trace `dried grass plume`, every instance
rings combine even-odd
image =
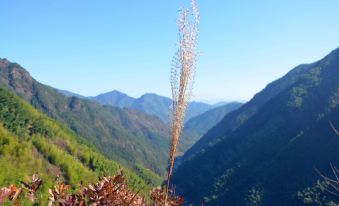
[[[174,56],[172,64],[171,73],[172,106],[171,106],[169,115],[170,129],[170,152],[167,181],[166,190],[166,199],[168,194],[170,185],[170,180],[172,173],[175,155],[178,143],[179,142],[183,127],[183,122],[186,114],[187,106],[192,94],[197,55],[196,43],[198,34],[199,14],[195,0],[191,0],[191,9],[181,9],[179,13],[178,22],[179,35],[178,46],[178,50]]]

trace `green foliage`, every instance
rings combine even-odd
[[[34,173],[38,173],[44,179],[44,184],[39,192],[37,196],[42,205],[47,205],[48,193],[48,189],[52,186],[54,179],[53,175],[50,174],[51,165],[43,158],[36,151],[33,145],[29,141],[19,140],[19,138],[6,131],[7,130],[0,125],[0,163],[1,167],[0,172],[0,182],[2,186],[13,184],[20,185],[20,181],[25,179],[25,177]],[[32,205],[28,200],[24,205]]]
[[[83,181],[87,183],[92,182],[96,179],[96,175],[89,168],[84,165],[79,161],[69,154],[65,153],[65,151],[59,148],[55,145],[47,141],[42,137],[37,136],[33,138],[33,144],[40,154],[41,154],[47,159],[49,163],[58,167],[62,172],[66,183],[75,186],[77,182]]]
[[[339,203],[335,203],[323,194],[326,194],[325,187],[326,189],[326,186],[324,182],[317,181],[313,186],[307,187],[302,190],[297,192],[297,198],[300,202],[300,204],[311,205],[320,205],[331,206],[336,205]]]
[[[262,201],[264,193],[263,188],[257,187],[251,187],[247,194],[246,193],[245,200],[247,205],[252,206],[257,206],[262,205]]]
[[[303,100],[303,95],[304,97],[307,93],[307,90],[304,88],[300,87],[296,87],[292,89],[291,94],[290,101],[288,102],[288,106],[299,108],[302,106]]]
[[[307,95],[308,91],[308,89],[318,85],[320,83],[320,79],[319,74],[320,76],[321,67],[316,67],[311,69],[309,69],[311,70],[302,76],[301,75],[301,80],[305,83],[300,84],[296,87],[293,87],[291,90],[290,95],[290,99],[288,103],[288,106],[299,108],[302,106],[303,102],[303,97]]]

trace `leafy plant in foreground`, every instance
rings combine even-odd
[[[49,189],[49,201],[48,206],[124,206],[145,206],[149,205],[146,199],[142,196],[130,189],[127,184],[123,172],[119,171],[117,175],[113,177],[109,176],[105,177],[100,177],[98,182],[94,184],[86,186],[81,185],[75,191],[71,190],[70,186],[63,183],[58,179],[56,185],[51,189]],[[28,178],[28,182],[21,182],[21,187],[16,187],[14,184],[9,187],[4,187],[0,189],[0,204],[7,202],[15,206],[24,205],[22,200],[27,199],[32,202],[38,204],[36,197],[36,193],[42,184],[42,180],[35,174],[30,178]],[[161,188],[156,188],[151,191],[151,198],[152,202],[150,205],[159,206],[167,205],[170,206],[177,206],[182,205],[183,201],[182,197],[173,196],[173,195],[168,198],[165,204],[165,197],[166,195]]]
[[[36,194],[37,190],[41,187],[42,181],[35,173],[31,178],[27,177],[28,181],[27,183],[23,181],[21,181],[21,187],[16,187],[15,185],[11,185],[8,187],[4,187],[0,189],[0,204],[2,204],[8,199],[12,204],[13,205],[20,205],[20,201],[19,199],[22,194],[25,193],[25,198],[31,201],[31,202],[35,202],[36,200]]]
[[[49,200],[49,206],[56,205],[72,205],[76,206],[89,205],[102,205],[141,206],[145,206],[146,202],[144,198],[128,188],[127,184],[122,172],[118,172],[120,173],[113,177],[104,177],[100,178],[96,184],[85,187],[81,186],[81,187],[77,192],[73,193],[69,193],[69,186],[65,185],[62,183],[58,183],[54,188],[49,190],[50,195]]]

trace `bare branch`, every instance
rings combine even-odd
[[[339,132],[337,131],[335,127],[331,121],[329,121],[331,127],[335,133],[339,136]]]
[[[335,196],[339,197],[339,177],[338,175],[339,171],[336,167],[331,164],[330,164],[332,172],[334,176],[334,179],[331,178],[324,175],[317,169],[315,169],[318,174],[322,177],[326,185],[325,190],[329,193]]]

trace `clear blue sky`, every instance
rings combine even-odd
[[[19,63],[27,69],[37,80],[57,88],[65,89],[85,95],[94,95],[116,89],[137,97],[146,92],[152,92],[167,96],[170,94],[169,77],[170,62],[175,51],[177,35],[176,22],[178,8],[187,4],[189,0],[39,0],[1,0],[0,21],[0,56]],[[248,100],[268,83],[284,74],[298,64],[311,62],[321,58],[339,45],[339,0],[201,0],[197,0],[201,14],[200,38],[198,47],[201,53],[199,60],[194,92],[196,100],[214,101],[219,100]]]

